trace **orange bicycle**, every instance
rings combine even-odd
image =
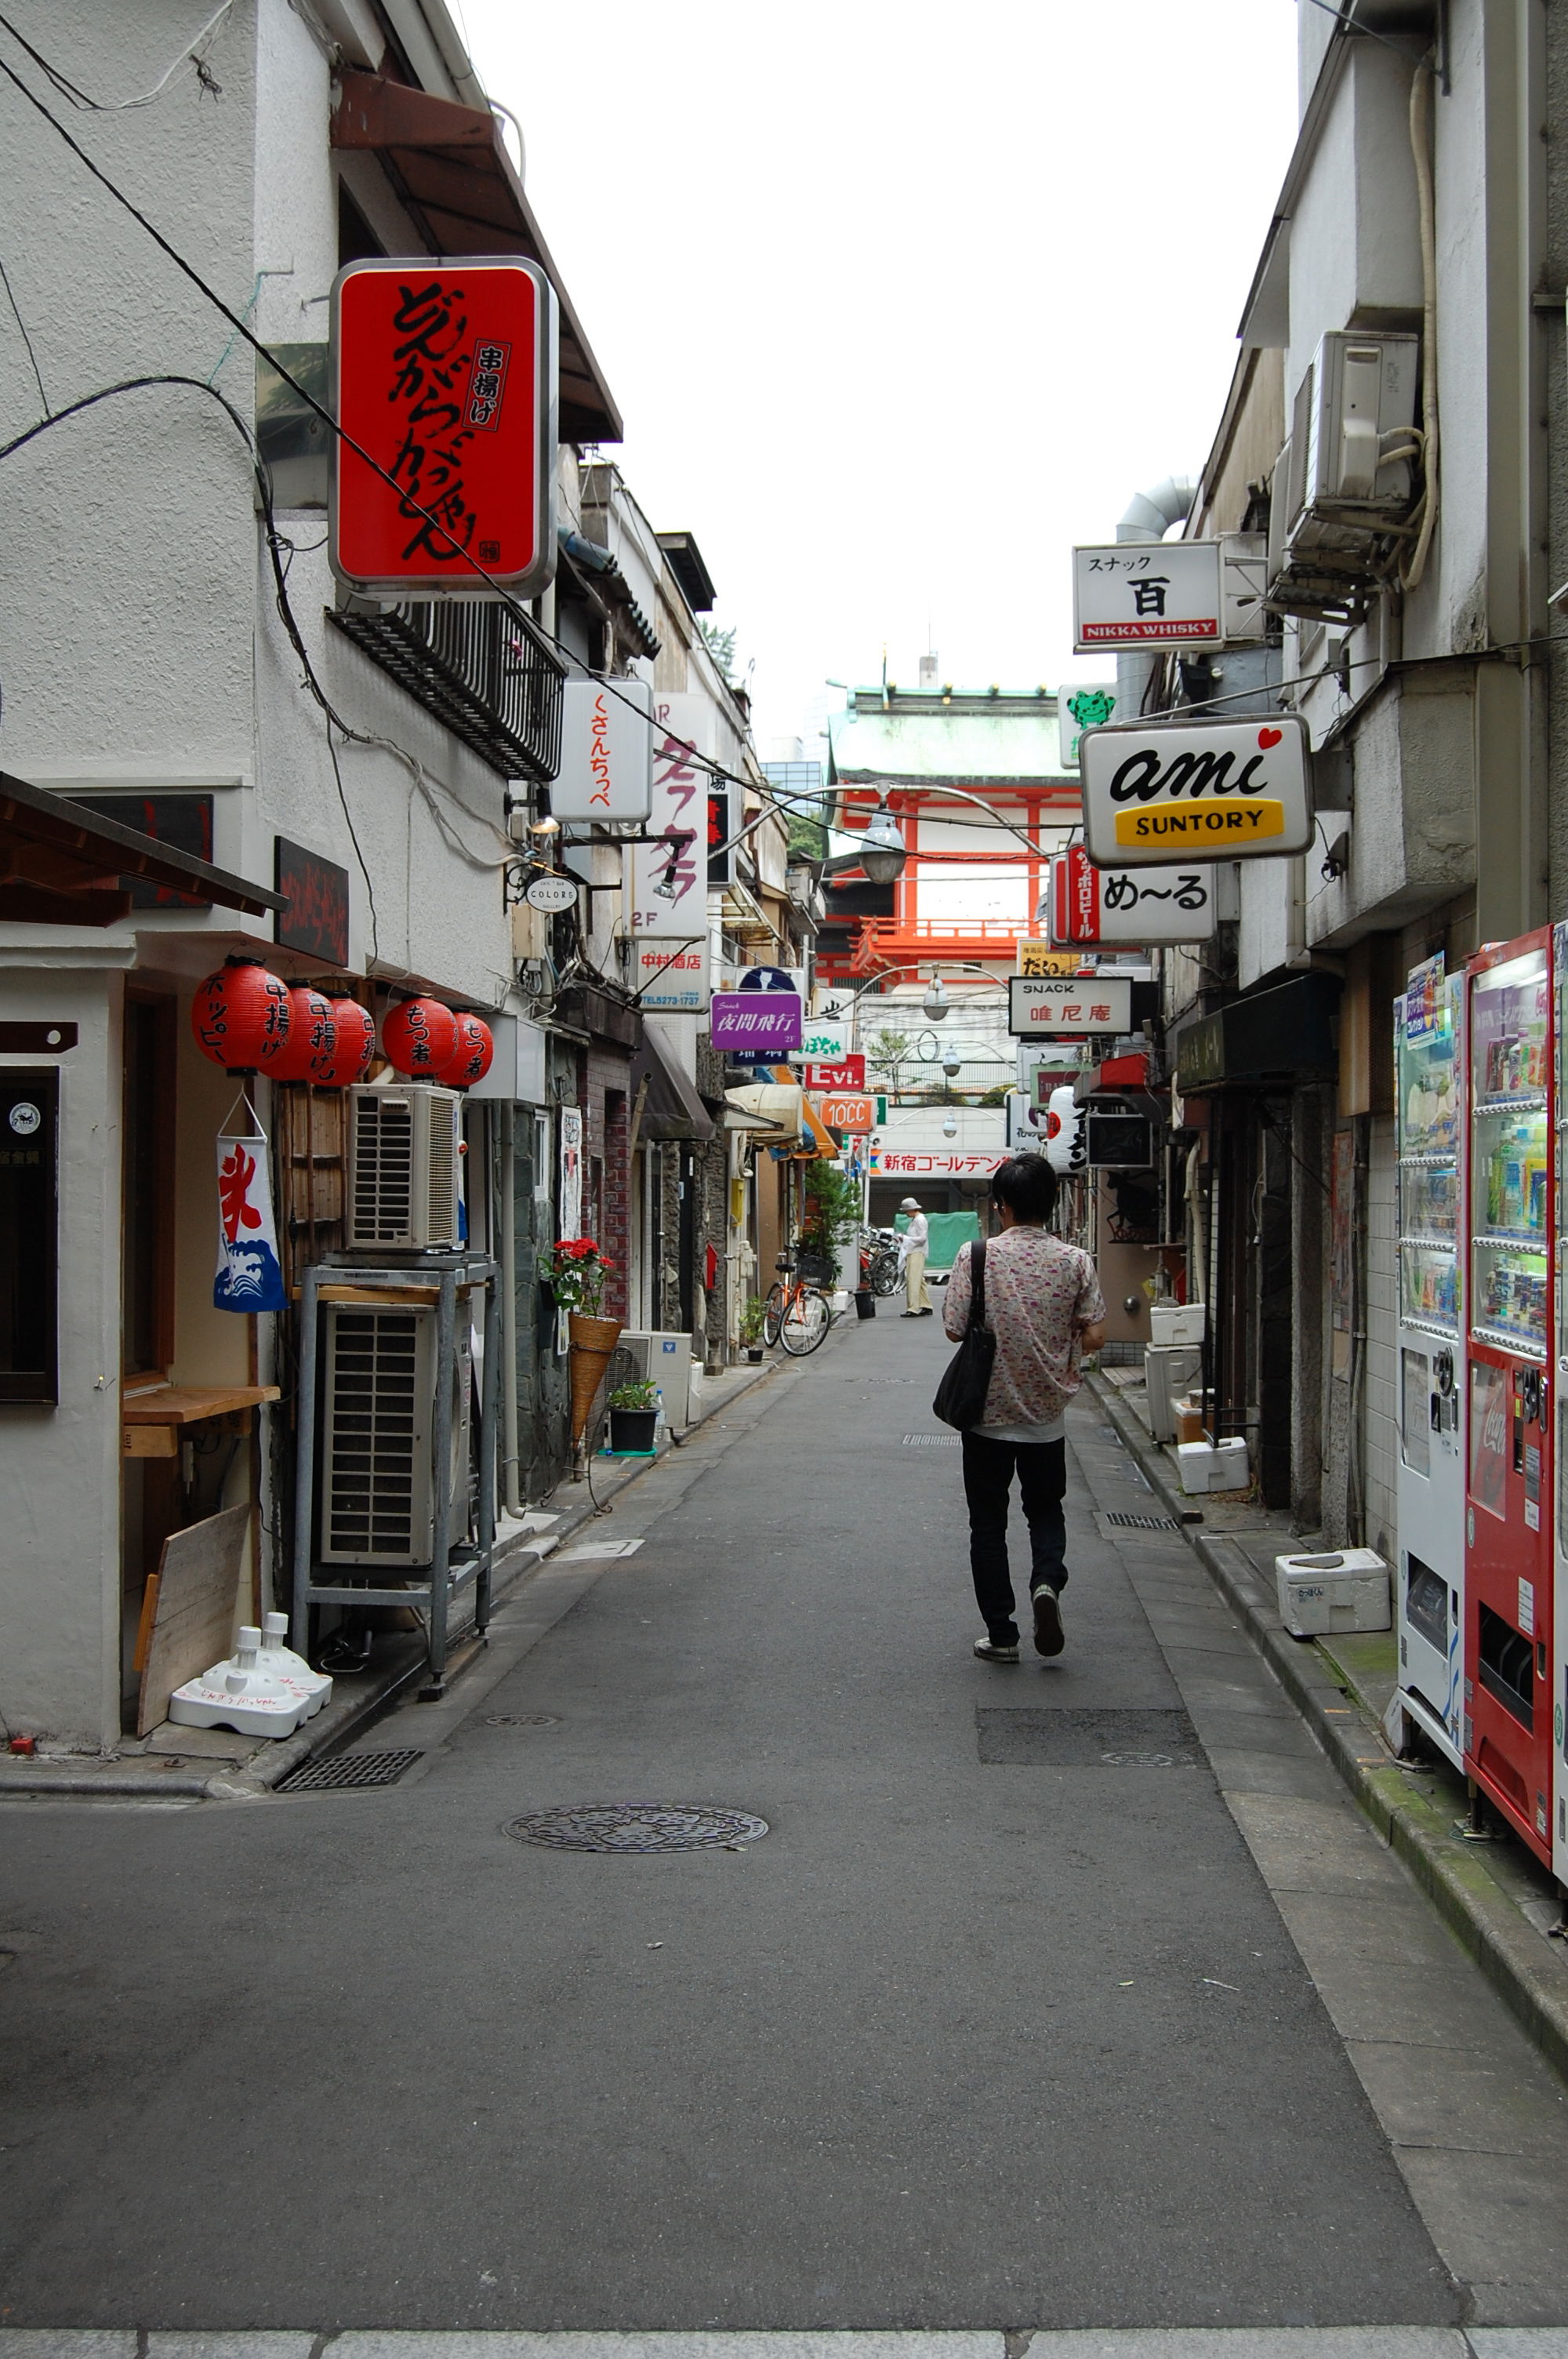
[[[782,1343],[786,1354],[804,1357],[820,1345],[833,1322],[834,1313],[827,1288],[835,1272],[827,1259],[800,1249],[794,1256],[781,1256],[774,1266],[782,1274],[771,1289],[764,1309],[762,1332],[765,1344]]]

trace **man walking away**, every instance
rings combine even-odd
[[[987,1243],[984,1264],[985,1321],[997,1336],[995,1358],[982,1422],[962,1434],[963,1470],[970,1527],[971,1571],[987,1636],[973,1645],[976,1657],[998,1664],[1019,1662],[1019,1636],[1007,1545],[1010,1491],[1016,1471],[1031,1547],[1031,1595],[1035,1648],[1043,1657],[1059,1655],[1065,1644],[1059,1600],[1068,1577],[1065,1560],[1065,1408],[1081,1386],[1081,1353],[1098,1349],[1104,1339],[1105,1303],[1089,1255],[1045,1231],[1055,1209],[1058,1178],[1042,1156],[1030,1154],[1002,1163],[990,1184],[1001,1232]],[[964,1246],[953,1267],[943,1316],[947,1335],[957,1342],[965,1333],[971,1296],[971,1245]]]
[[[929,1240],[928,1223],[918,1201],[912,1196],[903,1199],[899,1209],[912,1216],[902,1236],[900,1247],[906,1291],[906,1310],[900,1316],[912,1317],[933,1315],[933,1308],[925,1278]]]

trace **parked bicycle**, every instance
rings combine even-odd
[[[836,1272],[827,1258],[801,1250],[793,1256],[781,1256],[774,1266],[781,1274],[769,1293],[763,1313],[762,1334],[766,1344],[782,1343],[786,1354],[804,1357],[820,1345],[834,1321],[834,1312],[827,1290]]]
[[[901,1281],[897,1233],[890,1228],[863,1231],[860,1258],[863,1277],[879,1298],[890,1298],[898,1291]]]

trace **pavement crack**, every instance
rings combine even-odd
[[[1005,2332],[1003,2338],[1004,2359],[1024,2359],[1034,2339],[1036,2330],[1011,2330]]]

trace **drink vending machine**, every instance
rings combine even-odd
[[[1560,1881],[1568,1881],[1568,1269],[1564,1266],[1568,1174],[1568,925],[1560,923],[1553,928],[1554,1102],[1554,1296],[1556,1395],[1555,1465],[1552,1491],[1555,1500],[1550,1690],[1544,1716],[1551,1720],[1553,1776],[1552,1870]]]
[[[1550,1279],[1554,1263],[1554,1001],[1552,929],[1542,929],[1509,944],[1486,948],[1466,969],[1465,1035],[1470,1076],[1466,1204],[1470,1239],[1469,1281],[1465,1291],[1467,1468],[1463,1766],[1495,1807],[1538,1855],[1552,1864],[1553,1545],[1551,1394],[1554,1360]]]
[[[1462,1701],[1465,1560],[1465,1439],[1462,1304],[1463,1294],[1465,1064],[1463,1044],[1464,978],[1446,977],[1441,954],[1411,972],[1406,991],[1394,1002],[1398,1136],[1399,1419],[1397,1623],[1400,1705],[1455,1767],[1461,1767],[1464,1743]]]

